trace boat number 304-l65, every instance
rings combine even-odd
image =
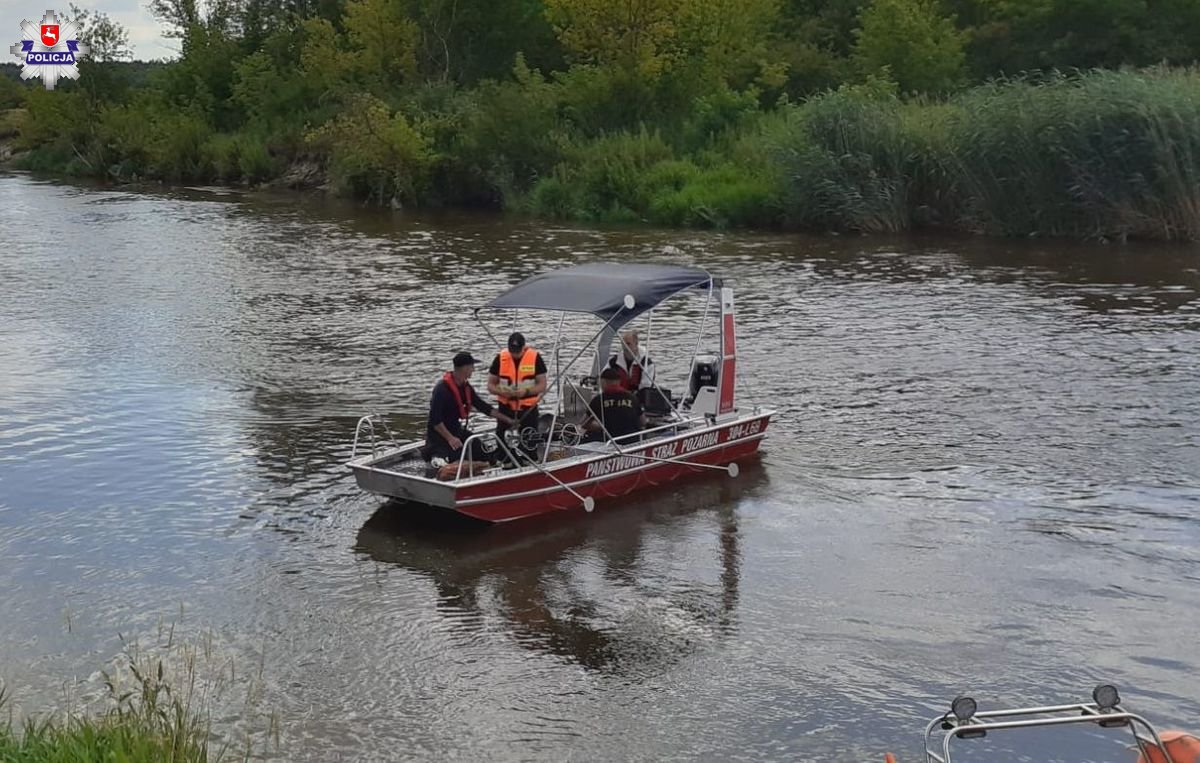
[[[761,429],[762,419],[752,421],[732,426],[729,429],[728,439],[736,439],[758,433]]]

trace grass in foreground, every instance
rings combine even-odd
[[[65,720],[26,720],[20,729],[14,729],[12,719],[0,727],[0,761],[15,763],[106,761],[125,761],[129,763],[208,762],[207,744],[208,724],[188,709],[162,681],[162,665],[160,661],[156,677],[137,675],[143,691],[114,696],[118,705],[105,714],[93,717],[66,716]],[[0,687],[0,707],[8,701],[4,691]]]
[[[230,743],[217,743],[212,721],[213,705],[219,694],[233,681],[233,664],[226,665],[213,676],[202,677],[197,665],[212,658],[211,642],[197,648],[180,646],[169,639],[156,645],[163,656],[151,658],[139,651],[136,645],[127,648],[110,671],[103,671],[104,687],[99,698],[103,708],[97,712],[67,712],[55,718],[15,721],[11,698],[1,682],[0,691],[0,729],[0,763],[208,763],[230,759]],[[239,760],[251,760],[251,740],[247,736],[244,750],[234,756]],[[278,742],[278,720],[272,714],[267,731]],[[256,715],[252,697],[243,709],[242,717]]]

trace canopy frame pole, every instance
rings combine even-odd
[[[481,327],[488,336],[493,341],[497,348],[502,348],[501,342],[495,337],[484,322],[479,315],[481,308],[475,308],[473,311],[473,315]]]
[[[652,320],[655,308],[652,308],[646,312],[647,319],[646,332],[646,345],[649,347],[651,340]],[[647,356],[649,354],[647,350]]]
[[[560,358],[560,343],[565,321],[566,311],[561,311],[559,323],[552,350],[555,364],[555,373],[554,388],[557,395],[557,403],[553,410],[549,431],[543,451],[541,462],[545,464],[548,458],[555,425],[557,421],[559,410],[563,405],[561,363]]]

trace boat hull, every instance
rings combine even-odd
[[[485,522],[505,522],[552,512],[583,510],[581,497],[591,497],[601,507],[610,499],[664,484],[750,456],[757,451],[766,432],[772,412],[760,412],[688,429],[673,435],[622,447],[622,452],[604,451],[546,463],[544,472],[528,469],[457,482],[441,482],[399,474],[365,464],[354,465],[360,488],[391,497],[446,508]]]

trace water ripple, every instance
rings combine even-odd
[[[420,218],[323,202],[199,188],[147,194],[69,187],[0,175],[0,229],[9,234],[0,268],[0,677],[27,709],[55,707],[62,682],[91,674],[121,649],[118,634],[152,636],[165,620],[219,636],[221,655],[262,669],[262,701],[282,718],[281,760],[421,758],[864,760],[890,748],[913,760],[923,723],[961,689],[997,705],[1083,698],[1097,680],[1116,680],[1134,708],[1172,725],[1200,718],[1194,612],[1200,611],[1200,281],[1194,250],[925,239],[823,238],[578,229],[474,217]],[[454,350],[495,351],[468,311],[508,283],[550,267],[604,258],[702,264],[736,284],[739,308],[740,397],[779,409],[760,458],[735,481],[719,477],[664,489],[600,512],[483,532],[361,494],[344,468],[358,415],[383,410],[399,437],[419,435],[431,385]],[[680,300],[654,314],[648,340],[666,386],[682,390],[704,300]],[[1073,740],[1042,751],[1106,758],[1101,741]],[[596,330],[582,320],[565,322],[565,360]],[[542,349],[554,339],[547,326],[523,319],[519,327]],[[215,710],[228,729],[250,723],[233,701]],[[1027,759],[1030,750],[993,741],[995,759]],[[57,219],[54,241],[28,222]],[[497,336],[514,324],[492,320]]]

